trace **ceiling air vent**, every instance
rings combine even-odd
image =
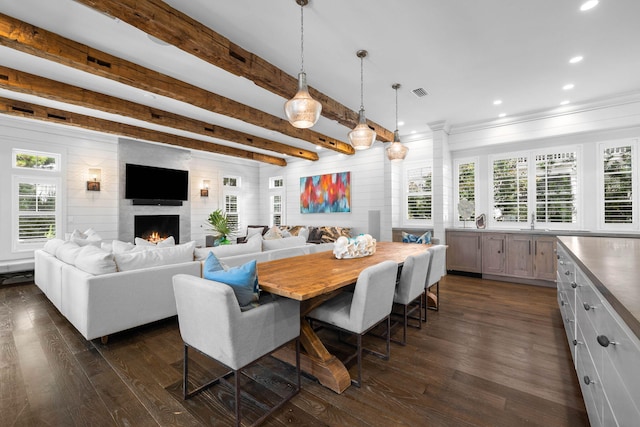
[[[428,92],[423,88],[419,88],[412,90],[412,92],[416,97],[420,98],[428,95]]]

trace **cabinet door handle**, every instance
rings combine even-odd
[[[568,269],[564,274],[568,276],[571,274],[571,273]]]
[[[477,238],[478,245],[478,249],[481,249],[481,244],[480,235],[478,235]]]
[[[575,338],[572,342],[574,346],[576,346],[580,344],[580,345],[584,344],[576,339]]]
[[[537,255],[537,239],[534,243],[534,254]]]
[[[574,280],[572,283],[571,281],[571,287],[575,289],[575,287],[576,289],[578,285],[577,284]]]
[[[528,250],[530,256],[531,254],[531,240],[529,240],[528,243]]]
[[[563,300],[562,299],[560,303],[562,307],[563,306],[565,305],[565,301]]]
[[[583,382],[587,385],[596,384],[596,381],[592,380],[589,376],[585,375],[583,378]]]
[[[586,302],[585,303],[584,301],[583,306],[586,311],[593,310],[597,307],[593,306]]]
[[[610,341],[607,336],[603,335],[598,335],[597,338],[598,343],[603,347],[607,347],[610,345],[616,345],[618,344],[614,341]]]

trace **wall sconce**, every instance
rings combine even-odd
[[[200,193],[201,197],[208,197],[209,187],[210,180],[203,180],[202,183],[202,188],[200,189]]]
[[[87,191],[100,191],[101,171],[101,169],[95,168],[90,168],[88,173],[89,179],[87,182]]]

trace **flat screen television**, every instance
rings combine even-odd
[[[126,164],[125,185],[125,199],[134,199],[134,204],[176,204],[188,200],[189,175],[188,171],[132,164]]]

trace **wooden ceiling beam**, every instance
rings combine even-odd
[[[354,154],[355,151],[351,145],[309,129],[297,129],[290,125],[288,121],[174,78],[76,42],[0,13],[0,45],[52,61],[133,87],[181,101],[218,114],[225,115],[264,128],[268,129],[329,149],[346,154]]]
[[[28,118],[53,123],[77,127],[114,135],[127,137],[203,151],[267,163],[280,166],[286,166],[286,160],[281,158],[194,139],[130,125],[71,112],[7,98],[0,97],[0,114]]]
[[[257,148],[276,152],[314,161],[318,159],[318,153],[290,146],[241,132],[229,129],[150,107],[49,79],[6,67],[0,66],[0,86],[13,91],[41,97],[92,109],[128,117],[163,126],[174,128]]]
[[[242,48],[210,28],[159,0],[147,0],[143,2],[136,0],[74,0],[129,24],[157,38],[173,45],[215,66],[237,75],[251,80],[257,85],[287,99],[292,98],[297,90],[297,77],[292,76],[260,57]],[[310,94],[323,105],[322,115],[351,129],[358,125],[358,113],[350,109],[314,88],[309,87]],[[378,140],[388,142],[393,141],[393,132],[368,119],[368,125],[376,131]]]

